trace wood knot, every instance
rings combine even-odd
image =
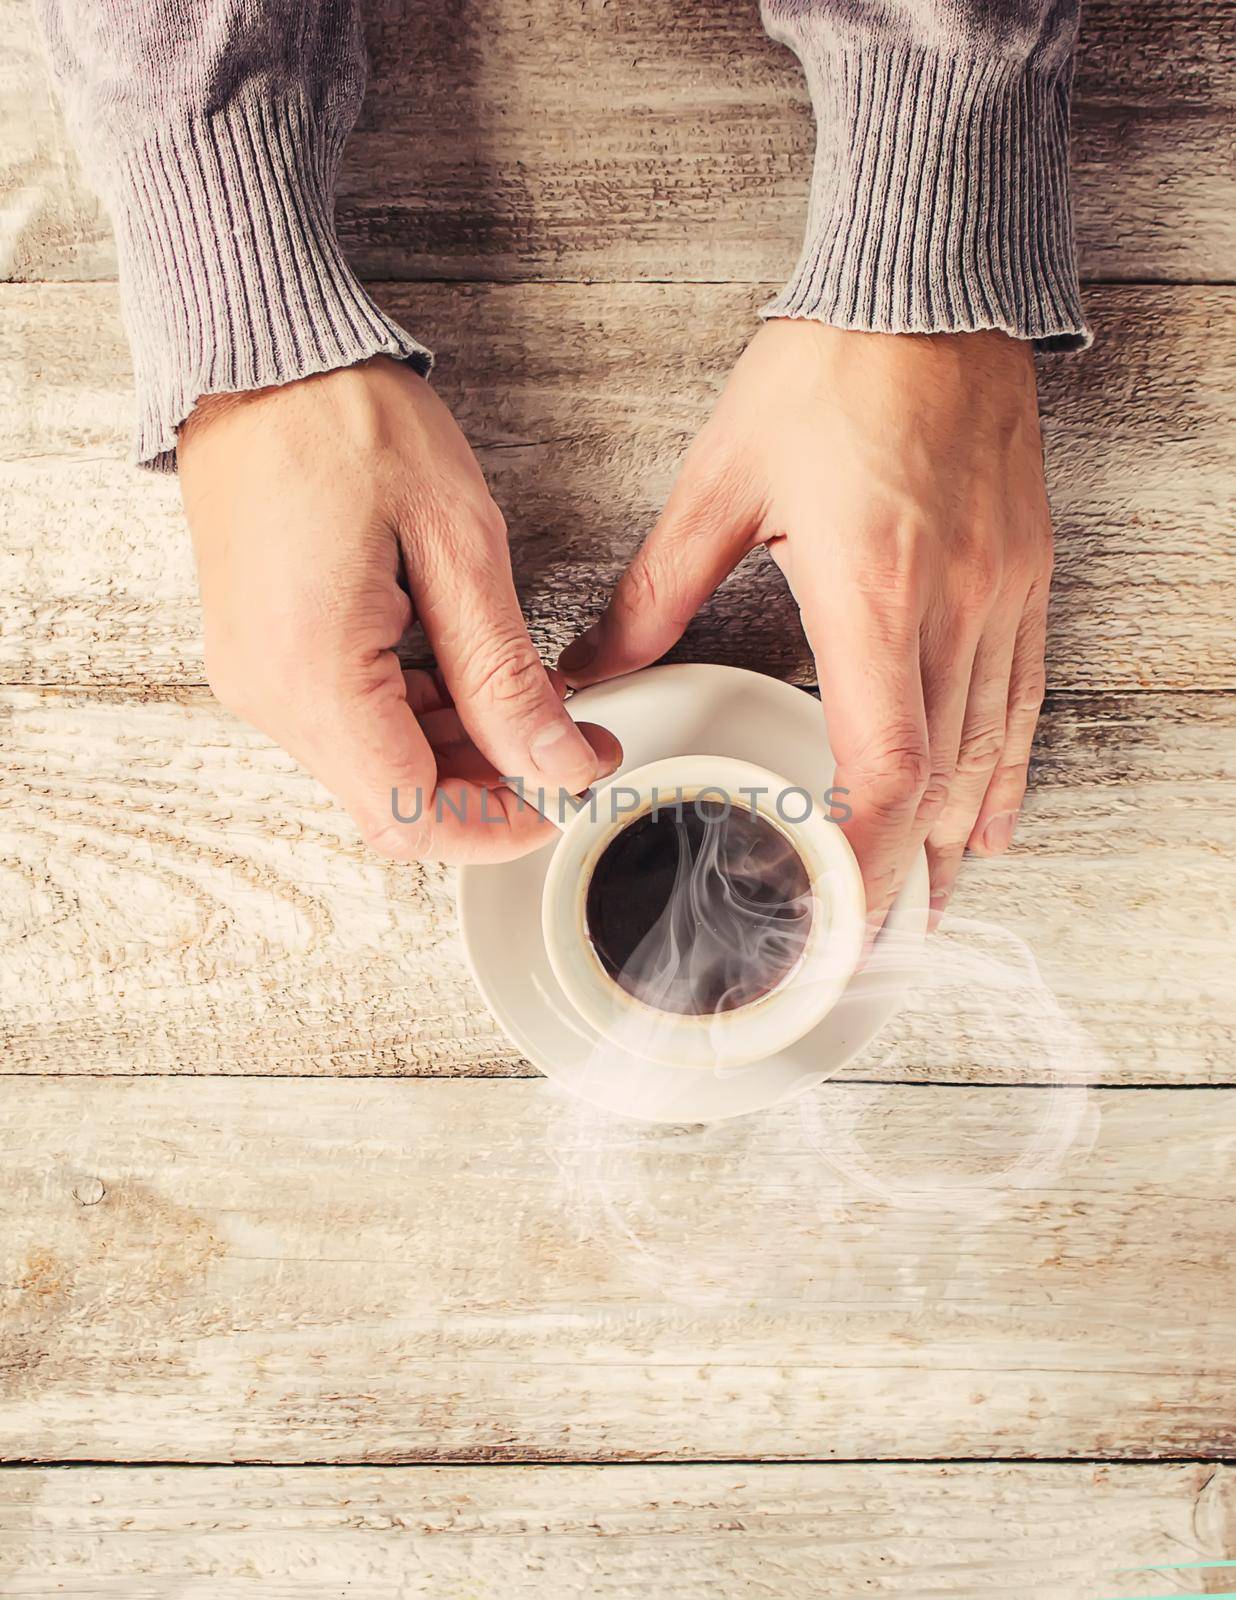
[[[75,1199],[83,1206],[92,1206],[98,1204],[105,1196],[106,1190],[102,1181],[96,1177],[80,1180],[73,1188],[72,1192]]]

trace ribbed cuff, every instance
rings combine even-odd
[[[1019,61],[959,58],[907,44],[842,45],[831,38],[796,42],[807,75],[817,118],[817,145],[806,243],[793,278],[760,315],[813,318],[846,328],[891,332],[931,332],[997,329],[1054,349],[1083,348],[1091,339],[1082,314],[1074,253],[1068,183],[1068,113],[1071,69],[1029,70]]]
[[[335,237],[331,211],[340,140],[317,127],[307,105],[296,100],[265,101],[233,101],[217,114],[163,127],[125,154],[114,185],[114,218],[120,255],[124,313],[134,359],[138,411],[135,460],[156,470],[175,470],[176,430],[202,395],[267,387],[385,354],[408,360],[427,373],[433,356],[378,309],[348,267]]]

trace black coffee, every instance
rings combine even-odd
[[[605,971],[623,988],[646,1004],[671,1013],[704,1015],[733,1010],[757,1000],[778,986],[799,962],[811,927],[810,879],[802,859],[774,825],[740,805],[686,801],[640,817],[615,836],[600,857],[588,886],[585,906],[587,933]]]

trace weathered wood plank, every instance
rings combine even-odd
[[[1236,1300],[1233,1283],[1236,1093],[1226,1090],[1092,1090],[1072,1147],[1011,1185],[998,1176],[1061,1107],[1048,1089],[826,1086],[801,1105],[709,1127],[648,1130],[595,1115],[540,1082],[63,1080],[9,1080],[0,1117],[0,1459],[233,1462],[1036,1457],[1211,1457],[1231,1454],[1236,1406]]]
[[[361,272],[377,277],[714,279],[758,282],[787,276],[801,241],[812,140],[811,116],[797,63],[760,30],[756,0],[643,0],[623,6],[556,0],[457,0],[447,11],[430,0],[374,0],[365,7],[373,69],[368,99],[347,157],[340,190],[339,231]],[[1088,277],[1189,281],[1227,278],[1236,245],[1231,115],[1236,96],[1236,67],[1225,42],[1233,20],[1232,0],[1156,0],[1132,8],[1118,0],[1089,0],[1085,11],[1075,110],[1075,194],[1081,264]],[[0,25],[11,60],[0,101],[0,148],[9,153],[0,177],[9,199],[0,233],[0,265],[9,277],[35,279],[114,275],[114,255],[101,212],[85,188],[51,100],[25,0],[3,0]]]
[[[848,1600],[873,1595],[915,1600],[934,1593],[956,1600],[1075,1600],[1084,1595],[1151,1593],[1176,1575],[1135,1570],[1155,1563],[1220,1561],[1236,1552],[1236,1481],[1231,1469],[1209,1465],[830,1466],[761,1464],[737,1466],[398,1468],[14,1469],[0,1476],[0,1569],[7,1599],[176,1600],[208,1590],[215,1600],[331,1600],[351,1590],[423,1600],[543,1600],[547,1595],[607,1600],[708,1600],[788,1593],[798,1600]]]
[[[0,0],[0,227],[0,279],[112,278],[116,271],[114,245],[104,209],[85,180],[57,104],[35,24],[31,0]]]
[[[219,710],[205,691],[166,691],[156,698],[12,690],[0,702],[6,772],[0,790],[0,1050],[7,1073],[504,1074],[530,1071],[495,1029],[472,985],[457,945],[451,875],[441,868],[396,869],[363,852],[348,820],[284,754]],[[1233,1082],[1236,991],[1229,955],[1236,930],[1236,830],[1229,799],[1236,768],[1236,696],[1135,696],[1069,700],[1051,707],[1042,728],[1032,793],[1016,851],[1006,861],[968,864],[954,908],[964,925],[953,944],[935,952],[921,999],[848,1072],[910,1080],[1034,1081],[1061,1070],[1108,1082]],[[1088,1048],[1057,1022],[1054,1005],[1092,1040]],[[1022,940],[1035,957],[1043,983],[1029,979]]]
[[[441,350],[440,386],[472,438],[511,523],[517,578],[538,646],[553,654],[590,616],[659,509],[680,458],[752,325],[758,292],[725,286],[403,286],[386,286],[383,299]],[[1232,460],[1236,422],[1236,290],[1108,288],[1092,295],[1100,342],[1091,356],[1045,363],[1043,397],[1059,545],[1050,659],[1051,684],[1063,688],[1236,687],[1236,647],[1230,622],[1236,585]],[[0,680],[46,682],[202,681],[193,569],[173,485],[127,468],[129,364],[110,286],[11,286],[0,291]],[[745,664],[805,682],[813,673],[794,608],[774,567],[760,555],[724,588],[687,638],[684,655]]]

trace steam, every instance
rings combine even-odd
[[[793,845],[775,830],[759,834],[762,849],[742,848],[742,834],[702,807],[693,826],[675,819],[676,860],[665,905],[628,952],[615,981],[640,999],[615,1040],[600,1040],[553,1005],[579,1038],[580,1098],[557,1099],[547,1133],[564,1203],[589,1250],[606,1250],[611,1274],[673,1303],[724,1309],[737,1302],[831,1305],[909,1299],[920,1305],[961,1292],[973,1267],[974,1227],[1017,1225],[1020,1195],[1049,1184],[1086,1157],[1097,1128],[1097,1110],[1088,1090],[1105,1076],[1103,1057],[1087,1034],[1061,1007],[1025,943],[1001,927],[950,916],[928,941],[888,928],[829,1016],[830,1047],[869,1023],[871,1004],[894,996],[900,1011],[836,1084],[822,1083],[812,1034],[781,1055],[782,1100],[772,1108],[704,1123],[693,1117],[701,1071],[657,1065],[661,1034],[691,1012],[716,1029],[766,987],[816,981],[804,954],[807,932],[828,917],[830,885],[809,884]],[[932,1229],[893,1226],[882,1254],[868,1248],[883,1215],[907,1211],[939,1218]],[[761,1085],[766,1063],[712,1072],[736,1092],[745,1073]],[[958,1085],[952,1100],[937,1084]]]
[[[716,1122],[640,1123],[655,1100],[664,1117],[664,1071],[625,1047],[601,1043],[592,1049],[587,1070],[624,1083],[622,1115],[564,1096],[556,1101],[547,1135],[567,1207],[591,1249],[607,1249],[612,1273],[672,1303],[721,1309],[734,1303],[872,1303],[873,1297],[927,1304],[954,1293],[973,1267],[974,1226],[1015,1225],[1022,1194],[1051,1184],[1084,1160],[1097,1132],[1098,1113],[1089,1090],[1106,1075],[1103,1054],[1047,987],[1030,949],[1008,929],[950,916],[928,942],[886,933],[837,1010],[891,986],[904,1008],[835,1085],[825,1082],[756,1114]],[[866,1242],[883,1215],[906,1211],[940,1218],[935,1230],[895,1227],[887,1250],[873,1256]],[[972,1087],[946,1102],[937,1086],[941,1080]]]
[[[802,1133],[827,1164],[854,1187],[892,1206],[976,1214],[996,1209],[1013,1191],[1040,1186],[1058,1173],[1068,1158],[1091,1145],[1098,1121],[1087,1089],[1102,1080],[1106,1061],[1090,1037],[1063,1009],[1047,984],[1029,947],[1009,931],[977,921],[951,916],[916,956],[911,1001],[867,1051],[863,1072],[869,1092],[838,1105],[825,1120],[807,1098],[799,1104]],[[982,1097],[1003,1105],[1001,1121],[958,1155],[956,1132],[927,1125],[915,1130],[912,1165],[907,1164],[904,1143],[890,1156],[890,1123],[905,1085],[926,1079],[977,1082]],[[909,952],[879,940],[865,979],[876,984],[905,980]],[[1009,1096],[1008,1089],[1041,1091]],[[935,1053],[927,1054],[926,1041],[936,1041]]]
[[[664,908],[619,969],[610,973],[621,987],[655,1012],[720,1018],[793,979],[815,917],[825,912],[810,886],[802,861],[786,837],[764,822],[758,832],[736,828],[730,809],[707,801],[693,809],[694,829],[690,828],[680,805],[668,813],[678,850],[674,879]],[[643,1035],[657,1027],[655,1019],[637,1017],[624,1044],[631,1050],[654,1042]]]

